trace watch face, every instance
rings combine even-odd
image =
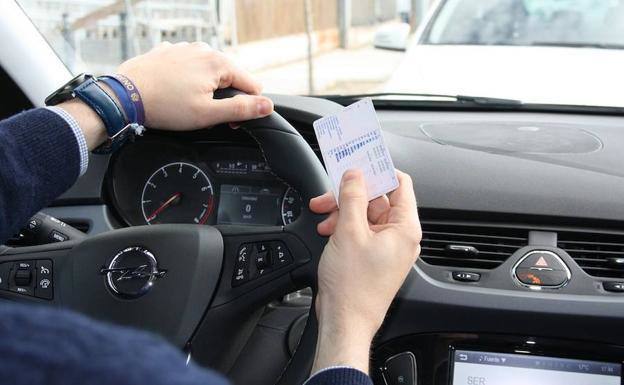
[[[84,73],[81,73],[72,79],[45,99],[45,104],[49,106],[52,105],[56,105],[72,98],[73,90],[92,76]]]

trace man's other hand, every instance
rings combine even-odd
[[[331,236],[321,257],[318,270],[318,292],[316,306],[319,323],[319,333],[316,357],[313,372],[330,366],[345,365],[368,372],[369,351],[372,338],[382,323],[393,299],[420,253],[421,230],[411,178],[407,174],[397,171],[400,186],[390,194],[368,202],[364,178],[360,171],[350,170],[343,175],[340,190],[340,208],[339,210],[332,192],[310,200],[310,209],[318,214],[330,214],[318,227],[319,234]]]
[[[189,43],[184,42],[175,44],[163,43],[145,54],[133,58],[121,64],[117,72],[127,77],[135,83],[143,99],[146,118],[146,127],[171,130],[191,130],[203,128],[222,123],[238,122],[268,116],[273,110],[273,104],[270,99],[260,96],[261,86],[250,74],[238,68],[222,53],[211,48],[208,44],[201,42]],[[212,98],[215,90],[229,87],[236,88],[248,94],[234,97],[230,99],[216,100]]]

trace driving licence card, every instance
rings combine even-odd
[[[371,98],[365,98],[347,107],[342,111],[334,115],[327,116],[315,121],[313,125],[327,171],[332,184],[335,197],[338,201],[340,183],[343,173],[349,169],[360,169],[364,175],[368,192],[368,199],[372,200],[397,188],[399,184],[395,172],[394,166],[389,152],[385,144],[378,119]]]

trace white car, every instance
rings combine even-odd
[[[441,0],[435,4],[408,48],[406,56],[383,89],[394,93],[401,92],[458,95],[474,95],[501,98],[517,99],[527,103],[602,106],[624,106],[624,77],[621,72],[624,67],[624,1],[486,0]]]

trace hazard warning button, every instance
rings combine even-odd
[[[526,286],[556,288],[565,285],[571,277],[570,270],[560,257],[556,254],[552,252],[543,250],[539,250],[529,252],[518,261],[513,269],[513,276],[522,284]]]

